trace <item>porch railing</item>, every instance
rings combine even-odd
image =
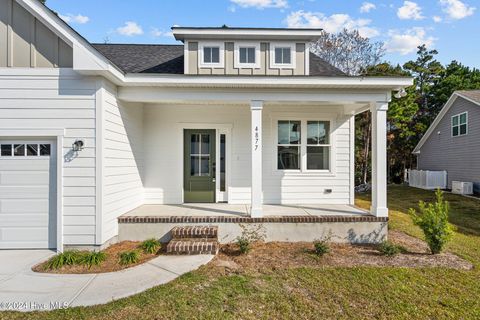
[[[447,189],[447,171],[436,171],[420,170],[416,170],[407,169],[405,172],[405,181],[409,183],[409,186],[418,188],[427,189],[436,189],[438,188],[443,189]]]

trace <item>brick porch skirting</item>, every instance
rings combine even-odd
[[[122,216],[118,218],[118,222],[126,224],[130,223],[134,224],[135,223],[333,223],[338,222],[343,223],[366,222],[388,222],[388,217],[378,217],[371,215],[363,215],[361,216],[277,216],[256,218],[246,217],[214,216],[161,216]]]

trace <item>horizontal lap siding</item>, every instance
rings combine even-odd
[[[96,187],[95,182],[95,138],[96,134],[95,117],[95,104],[96,80],[71,74],[67,76],[54,75],[50,72],[29,76],[2,75],[0,70],[0,128],[4,129],[11,128],[37,129],[54,128],[65,128],[65,136],[61,152],[64,156],[63,198],[64,208],[64,244],[69,245],[91,245],[95,243],[95,217],[96,213],[95,200]],[[76,139],[85,139],[85,149],[77,154],[72,153],[71,146]]]
[[[143,204],[143,184],[142,180],[143,170],[143,105],[121,103],[116,98],[116,89],[109,85],[104,96],[104,144],[103,148],[104,162],[103,176],[104,176],[102,231],[102,241],[107,241],[118,234],[117,217]]]
[[[450,189],[453,181],[463,181],[480,183],[480,107],[471,102],[459,97],[456,100],[444,116],[430,136],[421,148],[418,158],[418,169],[423,170],[440,171],[447,170],[448,186]],[[468,134],[464,136],[451,137],[451,116],[468,111]]]
[[[246,204],[250,202],[251,169],[250,130],[250,106],[161,106],[151,105],[145,107],[145,145],[149,147],[145,149],[145,202],[149,204],[182,203],[183,159],[182,151],[183,141],[180,122],[191,123],[230,124],[232,128],[232,146],[229,195],[229,203]],[[276,160],[274,151],[276,147],[273,130],[277,129],[271,118],[277,115],[292,114],[292,107],[266,106],[263,112],[263,136],[264,140],[263,163],[263,186],[265,203],[315,203],[348,204],[350,193],[350,137],[349,118],[337,118],[337,127],[334,134],[336,151],[335,174],[331,176],[321,176],[309,174],[282,176],[275,172]],[[295,106],[295,116],[317,114],[316,119],[323,119],[319,112],[333,112],[337,110],[326,107],[303,107]],[[331,194],[324,193],[327,188],[332,190]]]

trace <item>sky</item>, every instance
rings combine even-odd
[[[344,28],[358,30],[362,35],[385,43],[386,53],[385,60],[401,64],[415,58],[416,47],[424,43],[431,49],[439,50],[437,58],[445,65],[454,59],[468,66],[480,68],[480,0],[417,0],[413,1],[395,0],[370,0],[366,1],[350,0],[129,0],[47,0],[47,5],[54,10],[75,29],[91,42],[128,43],[177,43],[172,36],[170,28],[174,26],[190,27],[195,26],[219,27],[225,24],[231,27],[305,27],[322,28],[329,32],[338,32]]]

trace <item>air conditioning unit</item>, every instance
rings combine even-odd
[[[470,195],[473,194],[473,184],[472,182],[468,182],[452,181],[452,192],[458,194],[466,195]]]

